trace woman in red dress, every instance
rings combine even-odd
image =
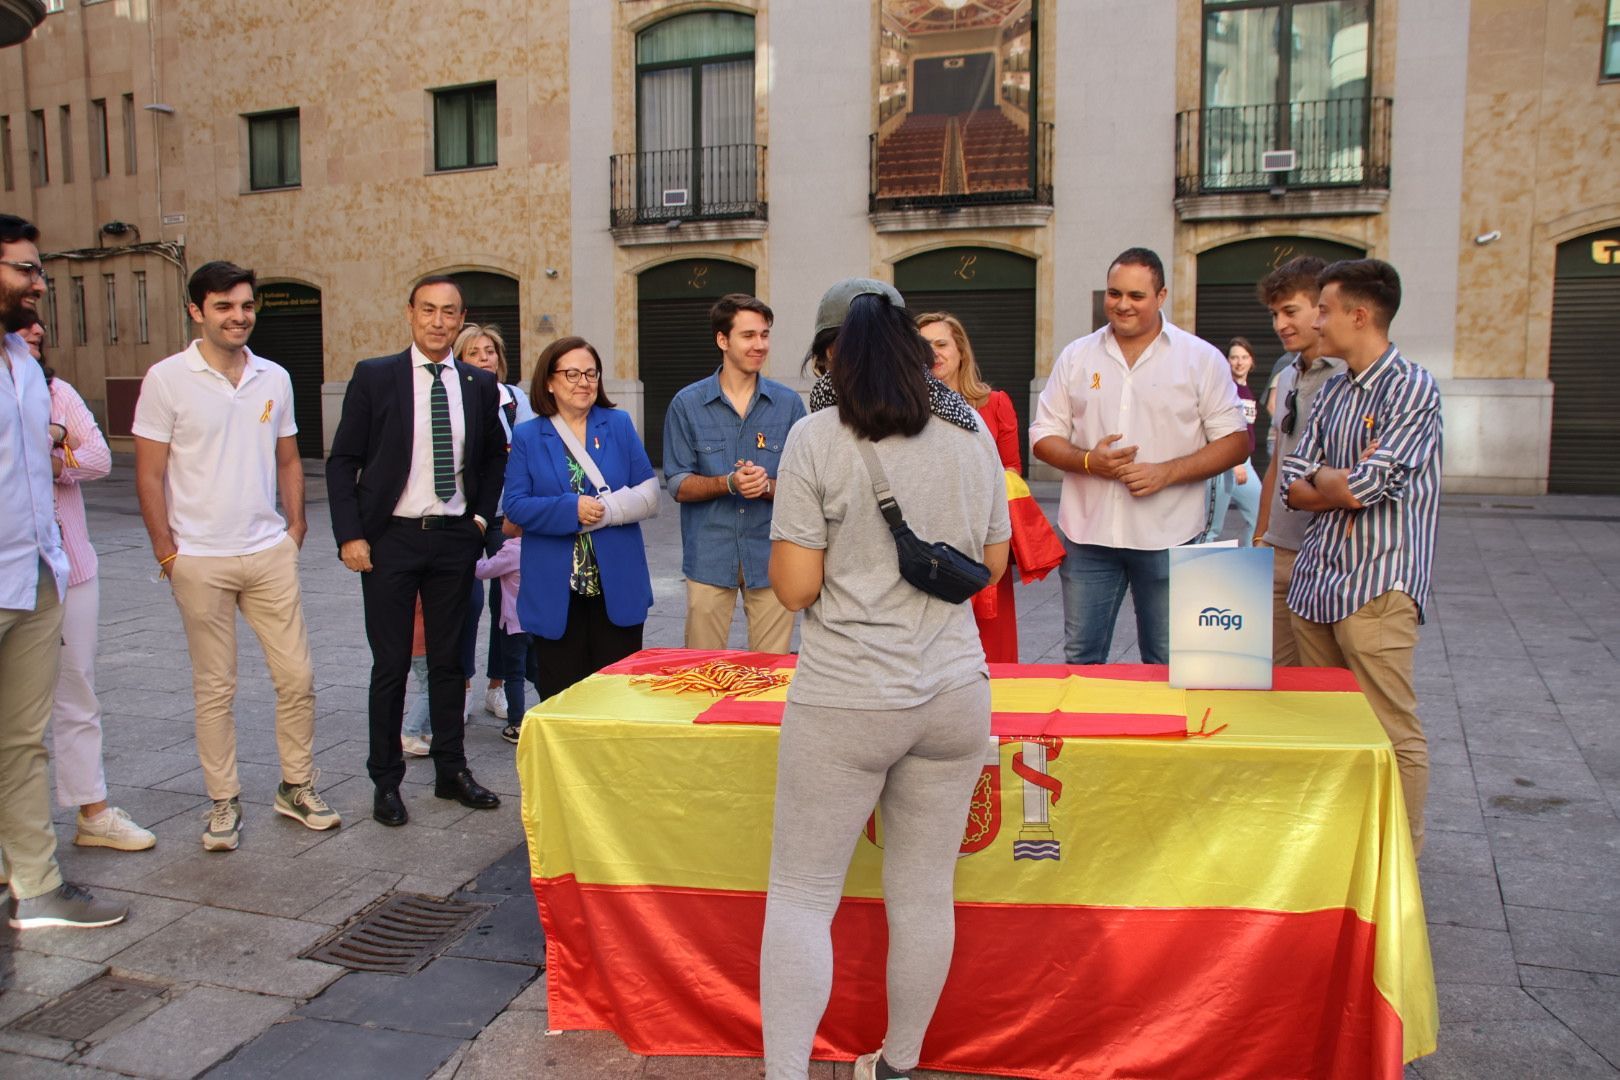
[[[1005,392],[992,389],[982,378],[962,322],[947,312],[932,312],[916,316],[917,329],[933,350],[933,375],[963,397],[978,412],[996,442],[1003,468],[1022,474],[1018,423],[1013,403]],[[1012,572],[1003,574],[999,582],[974,598],[975,618],[988,663],[1017,663],[1019,659]]]

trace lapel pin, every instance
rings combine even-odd
[[[764,435],[762,432],[756,433],[756,449],[766,449],[766,440]]]
[[[264,409],[259,420],[260,423],[268,423],[271,417],[274,401],[269,399],[265,404]]]
[[[593,436],[593,449],[600,449],[601,445],[599,436]]]
[[[1090,388],[1094,390],[1100,389],[1100,373],[1092,373]]]

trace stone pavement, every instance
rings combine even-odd
[[[189,675],[180,626],[165,585],[155,583],[125,457],[110,479],[86,488],[92,534],[103,559],[100,669],[111,799],[160,836],[155,850],[135,854],[72,847],[71,810],[57,815],[66,875],[132,905],[128,923],[105,931],[37,931],[0,937],[0,1077],[351,1077],[757,1078],[754,1059],[638,1058],[605,1033],[546,1035],[543,954],[521,836],[512,752],[487,714],[469,726],[467,748],[475,776],[506,797],[500,811],[478,813],[431,797],[431,765],[413,763],[406,786],[411,825],[390,831],[370,821],[364,697],[369,665],[356,580],[335,559],[320,477],[310,476],[311,539],[300,561],[317,665],[319,785],[346,820],[338,832],[312,833],[270,811],[277,772],[271,690],[256,643],[243,628],[238,720],[245,823],[241,850],[206,854],[198,843],[206,801],[194,752]],[[1419,651],[1419,700],[1434,759],[1423,882],[1441,1004],[1440,1051],[1407,1069],[1420,1080],[1620,1077],[1620,639],[1620,499],[1455,497],[1445,500],[1435,598]],[[352,973],[299,955],[375,900],[397,890],[466,898],[494,905],[484,920],[419,973],[409,977]],[[159,996],[75,1041],[9,1030],[11,1022],[107,972],[158,984]],[[648,530],[657,604],[647,626],[647,645],[679,645],[683,607],[677,514],[670,503]],[[1024,660],[1061,660],[1061,606],[1055,579],[1017,590]],[[1119,660],[1135,658],[1128,610],[1115,645]],[[816,1064],[816,1080],[849,1077],[849,1065]],[[1051,515],[1056,487],[1036,485]]]

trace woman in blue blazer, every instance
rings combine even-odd
[[[524,630],[533,636],[534,679],[542,701],[641,648],[643,626],[652,602],[650,576],[639,521],[657,514],[659,487],[645,449],[628,415],[615,407],[605,394],[599,353],[581,337],[564,337],[550,344],[537,361],[530,397],[539,419],[516,427],[512,438],[503,500],[506,518],[523,533],[518,615]],[[604,484],[591,480],[592,461]],[[570,441],[589,460],[570,450]]]

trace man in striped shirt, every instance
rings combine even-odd
[[[1279,482],[1289,508],[1315,512],[1300,550],[1288,596],[1295,636],[1305,665],[1345,667],[1352,671],[1394,746],[1415,849],[1421,853],[1429,758],[1413,690],[1413,654],[1428,597],[1441,479],[1441,401],[1434,379],[1424,368],[1404,358],[1388,339],[1389,325],[1400,304],[1401,285],[1394,267],[1377,259],[1334,262],[1321,274],[1317,324],[1323,352],[1344,358],[1348,370],[1330,379],[1318,397],[1303,438],[1283,462]]]

